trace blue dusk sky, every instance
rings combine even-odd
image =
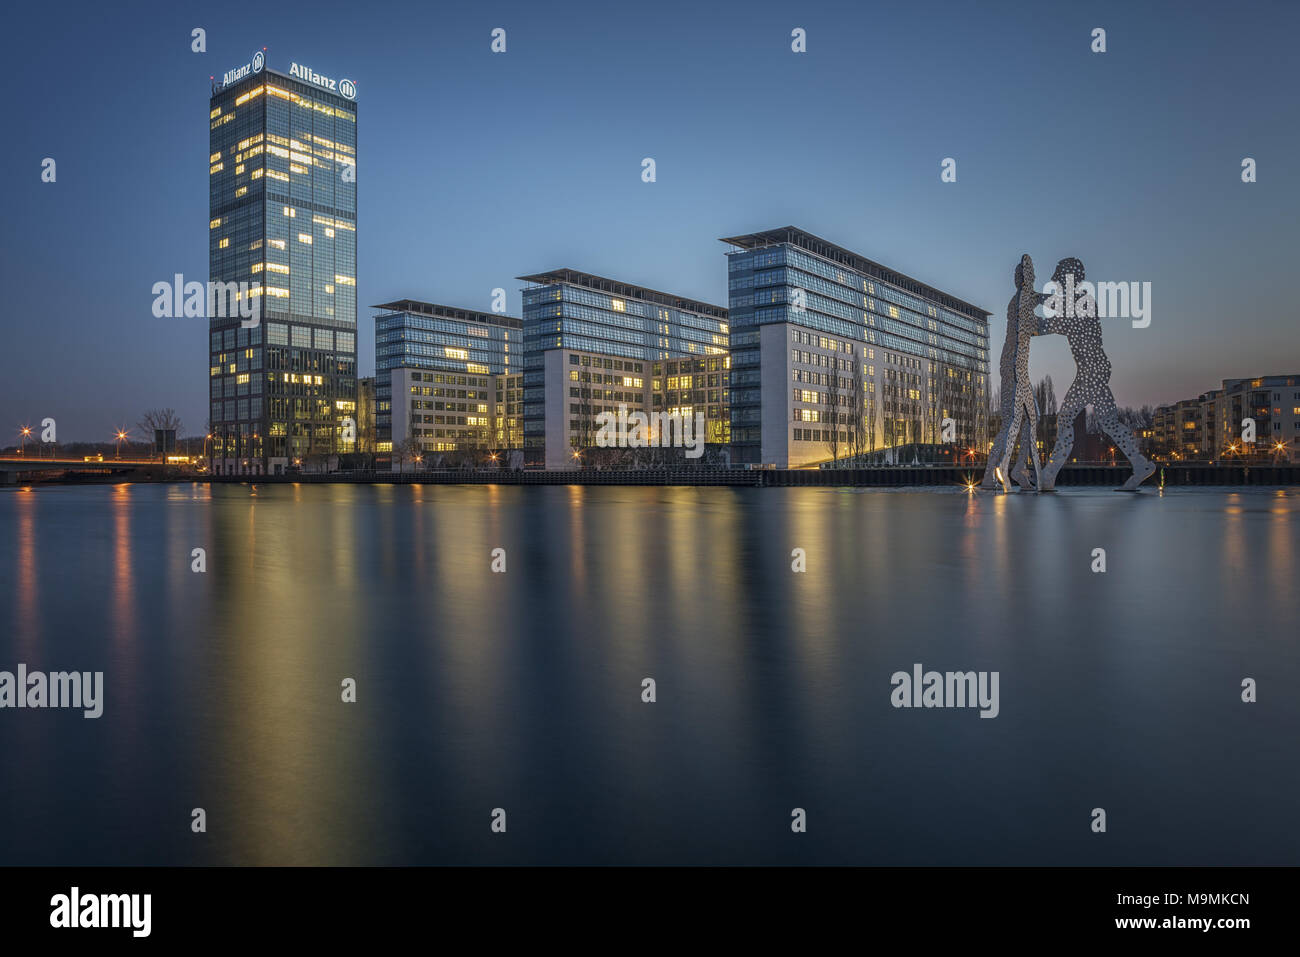
[[[1090,278],[1152,283],[1151,327],[1108,319],[1104,333],[1120,404],[1162,403],[1194,395],[1229,377],[1300,372],[1294,291],[1300,195],[1291,165],[1300,154],[1293,42],[1300,29],[1300,6],[1292,3],[776,3],[313,3],[18,4],[7,10],[3,60],[10,105],[0,159],[3,200],[3,374],[0,378],[0,444],[12,443],[17,426],[55,416],[61,440],[104,439],[148,408],[174,406],[192,434],[206,424],[207,322],[152,317],[152,285],[176,274],[207,280],[209,81],[266,46],[269,67],[286,72],[291,60],[358,83],[358,374],[374,371],[372,304],[407,297],[488,310],[493,287],[507,288],[511,315],[521,310],[517,276],[567,266],[726,305],[725,236],[793,224],[992,311],[990,354],[995,370],[1015,263],[1024,251],[1035,257],[1040,284],[1062,256],[1083,258]],[[1052,374],[1060,396],[1074,371],[1064,340],[1035,341],[1033,375]],[[1241,182],[1243,157],[1258,161],[1258,183]],[[1090,52],[1092,28],[1106,29],[1107,53]],[[507,30],[507,53],[489,51],[494,27]],[[207,30],[207,53],[191,52],[192,28]],[[41,183],[42,158],[57,160],[57,182]],[[957,182],[940,182],[943,158],[957,160]],[[807,53],[791,52],[793,28],[807,30]],[[656,160],[657,182],[641,182],[642,158]]]

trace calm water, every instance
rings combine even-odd
[[[0,491],[0,669],[103,670],[104,717],[86,721],[78,711],[0,709],[0,863],[422,863],[1297,864],[1300,706],[1299,493],[1273,490],[1065,491],[1054,496],[790,489],[139,486]],[[890,675],[917,662],[929,669],[1000,671],[1000,716],[982,721],[975,710],[892,709]],[[1242,677],[1258,679],[1259,704],[1240,703]],[[191,808],[207,809],[208,833],[190,833]],[[1090,833],[1091,808],[1107,809],[1108,833]],[[790,833],[793,807],[808,810],[808,834]],[[507,549],[507,573],[489,572],[490,550]],[[190,572],[193,547],[207,549],[208,573]],[[641,703],[641,678],[656,678],[658,702]],[[507,810],[507,834],[490,833],[490,811]],[[1108,573],[1089,571],[1093,548],[1107,549]],[[807,550],[808,573],[790,572],[793,547]],[[344,677],[356,678],[358,703],[339,700]]]

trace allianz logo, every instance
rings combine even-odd
[[[338,81],[315,72],[308,66],[292,63],[289,75],[337,93],[348,99],[355,99],[356,93],[355,83],[346,77]]]
[[[228,71],[223,75],[223,88],[249,75],[261,72],[265,63],[265,54],[260,50],[255,52],[250,62],[239,68]]]

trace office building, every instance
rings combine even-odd
[[[516,317],[406,299],[375,306],[376,366],[375,405],[377,450],[396,468],[430,452],[430,463],[473,464],[495,451],[520,448],[522,441],[522,361],[523,323]]]
[[[375,422],[375,377],[357,378],[357,452],[374,455],[376,448]]]
[[[731,374],[731,437],[733,462],[797,467],[859,457],[880,449],[896,450],[944,441],[944,419],[951,419],[953,444],[969,448],[986,442],[989,312],[793,226],[722,239],[734,248],[728,255]]]
[[[695,411],[722,415],[728,404],[726,379],[728,332],[727,309],[678,295],[570,269],[518,277],[529,284],[523,291],[524,357],[524,399],[523,438],[526,463],[549,468],[572,467],[595,440],[597,416],[625,404],[630,411],[665,411],[684,408],[683,393]],[[680,360],[704,359],[702,371],[686,373],[691,383],[682,388]],[[696,408],[696,375],[703,375],[701,405]],[[723,425],[706,423],[706,431],[714,435],[726,434]],[[663,390],[660,406],[653,400],[657,376]],[[668,364],[677,361],[677,372],[668,373]],[[709,376],[714,376],[714,389],[708,389]],[[665,363],[656,373],[655,363]]]
[[[322,463],[356,446],[345,440],[345,420],[356,416],[356,220],[357,108],[353,81],[323,76],[294,62],[286,74],[267,68],[260,50],[249,61],[214,80],[210,104],[210,153],[209,282],[238,285],[240,302],[257,305],[257,323],[237,315],[210,315],[210,427],[215,472],[222,474],[276,473],[307,458]]]

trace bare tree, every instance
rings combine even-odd
[[[399,472],[405,471],[406,464],[413,462],[417,458],[422,456],[423,451],[419,441],[414,437],[410,437],[399,442],[394,442],[392,452],[393,459],[397,462]]]
[[[841,448],[839,440],[839,409],[841,394],[839,370],[835,368],[828,376],[825,408],[830,410],[823,418],[829,418],[830,431],[826,440],[827,449],[831,456],[833,467],[837,465]]]
[[[850,386],[848,396],[848,427],[847,440],[849,457],[854,460],[855,465],[860,464],[858,458],[865,450],[865,426],[864,415],[865,399],[861,365],[856,348],[851,353],[851,358],[847,361]]]
[[[171,408],[145,410],[137,426],[153,445],[155,453],[162,451],[156,448],[155,430],[170,430],[179,435],[182,428],[182,423],[178,414]]]
[[[872,391],[867,393],[864,403],[866,430],[866,436],[868,451],[874,451],[876,447],[876,415],[878,403],[873,382]]]
[[[1055,434],[1059,434],[1059,424],[1056,419],[1059,410],[1051,376],[1047,374],[1035,388],[1035,398],[1039,408],[1038,434],[1036,438],[1040,452],[1049,454],[1055,443]]]

